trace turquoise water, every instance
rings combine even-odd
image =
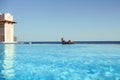
[[[101,44],[77,44],[71,45],[51,44],[29,44],[31,45],[25,44],[0,44],[0,80],[120,80],[120,45],[104,44],[105,45]]]

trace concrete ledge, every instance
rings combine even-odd
[[[5,44],[17,44],[19,42],[0,42],[0,43]]]

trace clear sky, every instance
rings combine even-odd
[[[0,13],[12,13],[10,14],[14,15],[14,19],[17,23],[15,26],[15,34],[18,38],[19,41],[59,41],[61,37],[63,37],[67,40],[69,39],[73,40],[82,41],[92,41],[96,41],[104,40],[102,41],[109,40],[120,40],[120,0],[0,0]]]

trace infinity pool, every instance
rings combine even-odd
[[[108,44],[77,44],[71,45],[51,44],[0,44],[0,80],[120,80],[120,45]]]

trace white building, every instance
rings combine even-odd
[[[14,23],[17,23],[13,21],[13,16],[9,13],[3,13],[5,14],[0,14],[0,42],[9,43],[13,43],[14,41]]]

